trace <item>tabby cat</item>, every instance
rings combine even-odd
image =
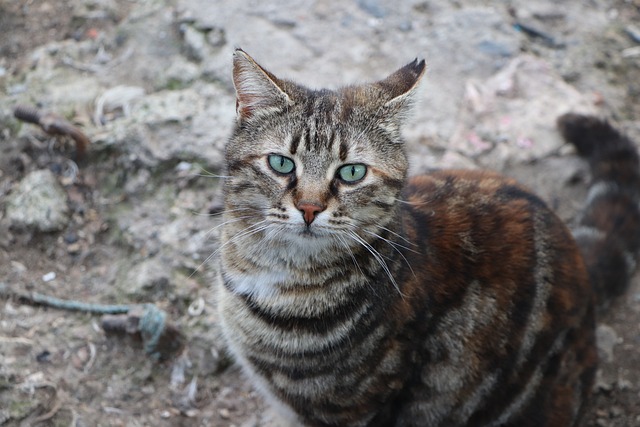
[[[606,122],[593,117],[570,114],[558,119],[561,132],[589,162],[595,179],[574,237],[543,201],[515,181],[487,171],[442,171],[407,179],[407,157],[399,130],[425,67],[424,61],[413,61],[380,82],[335,90],[312,90],[272,75],[239,48],[234,54],[233,79],[237,94],[237,124],[225,151],[229,177],[224,184],[225,206],[221,259],[220,318],[229,349],[256,386],[279,411],[299,426],[578,426],[592,386],[597,359],[594,337],[594,313],[601,302],[625,289],[640,245],[639,162],[634,145]]]

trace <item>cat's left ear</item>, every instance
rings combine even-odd
[[[411,104],[412,97],[426,69],[426,65],[424,60],[419,61],[415,60],[401,68],[383,80],[378,82],[377,84],[384,94],[385,101],[384,106],[387,111],[388,118],[392,119],[397,124],[401,121]]]

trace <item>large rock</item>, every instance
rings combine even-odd
[[[37,170],[28,174],[16,187],[12,193],[8,196],[6,212],[11,225],[16,228],[34,230],[44,232],[50,232],[62,230],[67,224],[69,217],[69,209],[67,205],[67,195],[52,172],[48,170]]]

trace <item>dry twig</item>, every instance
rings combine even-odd
[[[86,135],[78,128],[62,117],[52,112],[43,111],[35,107],[19,105],[14,108],[14,117],[25,122],[38,125],[46,133],[52,135],[58,135],[69,136],[75,141],[77,157],[80,159],[84,156],[88,148],[90,141]]]

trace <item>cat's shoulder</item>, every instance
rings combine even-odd
[[[514,179],[495,172],[484,170],[442,170],[415,176],[409,178],[403,192],[403,199],[410,205],[417,207],[427,204],[432,205],[442,203],[449,205],[462,204],[471,207],[477,204],[483,205],[492,204],[508,205],[512,202],[523,201],[530,205],[546,208],[545,204],[537,195]]]

